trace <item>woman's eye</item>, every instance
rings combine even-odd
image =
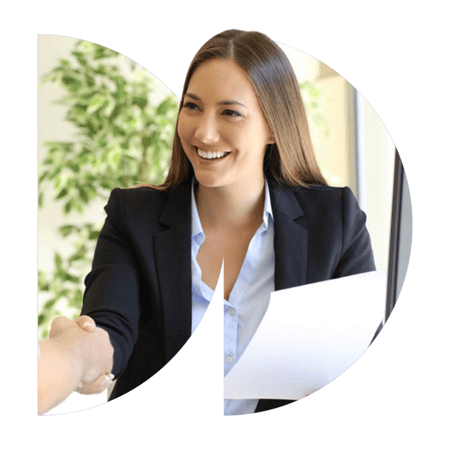
[[[236,117],[240,117],[243,115],[238,112],[234,110],[226,110],[222,112],[224,113],[223,114],[227,116]]]
[[[183,108],[190,109],[198,109],[198,106],[194,103],[190,102],[186,102],[185,104],[184,102]]]

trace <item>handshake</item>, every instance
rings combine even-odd
[[[74,391],[84,394],[97,394],[102,392],[111,385],[114,376],[111,372],[113,364],[113,348],[110,342],[108,333],[104,329],[97,327],[93,319],[88,316],[81,316],[76,321],[61,317],[55,319],[52,324],[48,340],[39,341],[38,397],[38,414],[43,414],[61,402]]]

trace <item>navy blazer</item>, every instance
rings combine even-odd
[[[169,191],[157,191],[150,188],[114,189],[106,206],[107,218],[99,236],[91,271],[85,279],[85,290],[82,313],[91,316],[99,326],[107,330],[114,349],[113,373],[117,380],[110,400],[125,394],[147,380],[164,366],[181,348],[191,335],[192,295],[191,258],[191,181]],[[366,219],[350,189],[319,186],[293,189],[280,187],[269,181],[269,187],[274,220],[275,290],[282,289],[375,270],[370,238],[365,225]],[[260,400],[256,412],[286,404],[290,401]]]

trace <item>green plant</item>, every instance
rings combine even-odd
[[[96,198],[107,199],[111,190],[116,187],[128,187],[146,181],[156,184],[162,182],[168,169],[172,139],[176,120],[178,101],[173,94],[158,102],[154,101],[153,80],[147,71],[118,53],[99,45],[84,41],[77,41],[71,59],[60,59],[59,64],[43,77],[42,81],[60,86],[65,90],[65,96],[57,102],[67,107],[65,119],[75,125],[77,132],[75,139],[69,142],[54,141],[45,143],[46,156],[40,167],[38,190],[38,205],[42,208],[46,196],[53,192],[54,200],[60,204],[66,215],[72,211],[84,212],[87,205]],[[62,237],[72,240],[73,252],[65,258],[57,251],[54,255],[54,269],[52,273],[38,272],[38,287],[42,298],[46,299],[41,305],[38,323],[41,337],[47,337],[50,322],[64,310],[64,315],[75,317],[79,314],[82,300],[83,280],[88,271],[101,225],[87,222],[82,225],[66,224],[57,230]]]

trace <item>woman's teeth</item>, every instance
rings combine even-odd
[[[215,159],[222,158],[228,155],[230,153],[228,152],[206,152],[199,149],[197,149],[199,156],[204,159]]]

